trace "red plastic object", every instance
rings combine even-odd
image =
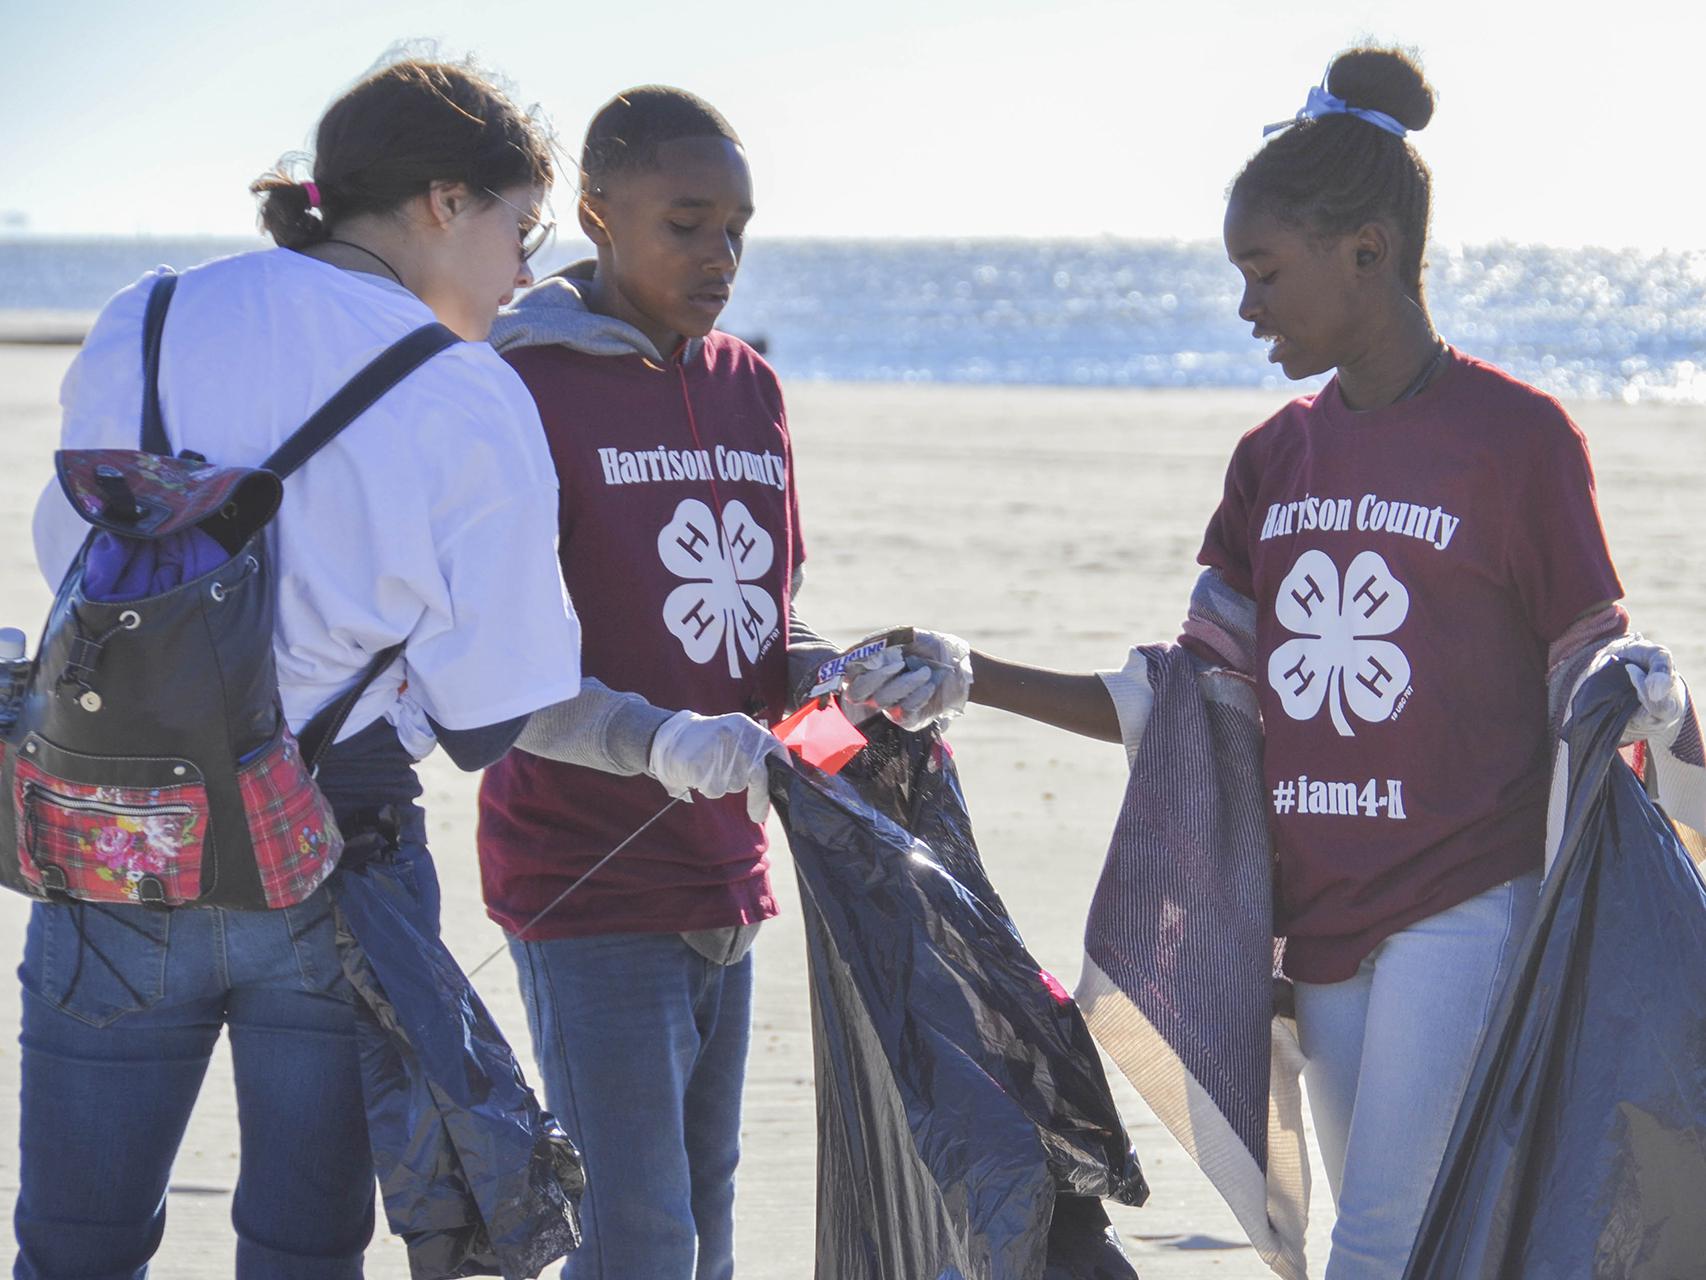
[[[810,701],[774,727],[773,732],[789,750],[825,773],[834,775],[867,745],[868,740],[849,720],[834,700],[822,707],[815,701]]]

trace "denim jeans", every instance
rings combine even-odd
[[[1326,1280],[1397,1280],[1402,1275],[1446,1148],[1477,1050],[1507,973],[1538,904],[1539,874],[1533,872],[1408,927],[1382,941],[1347,981],[1329,984],[1295,983],[1298,1029],[1316,1134],[1338,1211]]]
[[[738,1160],[741,1094],[750,1033],[752,955],[724,968],[703,957],[676,934],[624,934],[531,942],[510,939],[548,1105],[583,1152],[589,1182],[581,1208],[585,1240],[564,1264],[564,1280],[730,1280],[734,1273],[734,1176]]]

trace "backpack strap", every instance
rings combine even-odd
[[[404,336],[361,370],[304,423],[261,466],[284,479],[297,470],[397,383],[439,352],[462,341],[453,331],[438,323],[429,323]],[[310,773],[314,773],[363,693],[405,650],[400,642],[375,655],[356,682],[314,716],[298,737],[299,748]]]
[[[411,332],[376,357],[318,409],[317,411],[260,466],[284,479],[293,473],[403,378],[439,352],[462,341],[455,333],[440,323],[429,323]]]
[[[310,774],[315,774],[326,752],[334,743],[340,730],[362,695],[375,679],[404,652],[404,644],[398,643],[383,650],[372,659],[354,684],[315,714],[297,738],[302,758]]]
[[[168,269],[165,274],[157,278],[148,297],[143,324],[143,349],[144,381],[140,447],[144,452],[171,457],[172,452],[164,427],[158,392],[158,377],[163,329],[169,304],[179,280],[177,274]]]

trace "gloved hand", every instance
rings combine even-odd
[[[677,713],[658,728],[650,748],[648,770],[673,796],[686,797],[690,790],[712,799],[745,789],[748,816],[756,823],[764,823],[770,810],[766,759],[775,753],[786,757],[786,748],[770,731],[747,716],[737,713],[706,717],[686,710]]]
[[[916,731],[963,713],[973,680],[968,643],[953,635],[917,630],[909,643],[884,649],[876,658],[849,668],[842,696],[848,703],[873,706],[906,731]]]
[[[1640,699],[1640,705],[1625,730],[1624,741],[1644,739],[1668,746],[1675,735],[1688,706],[1687,688],[1681,677],[1675,674],[1671,654],[1660,645],[1637,641],[1616,651],[1626,662],[1625,669]]]

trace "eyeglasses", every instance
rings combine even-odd
[[[554,220],[541,220],[528,211],[520,208],[490,188],[484,188],[484,192],[532,223],[523,229],[518,223],[519,244],[522,260],[527,262],[553,238],[556,224]]]

